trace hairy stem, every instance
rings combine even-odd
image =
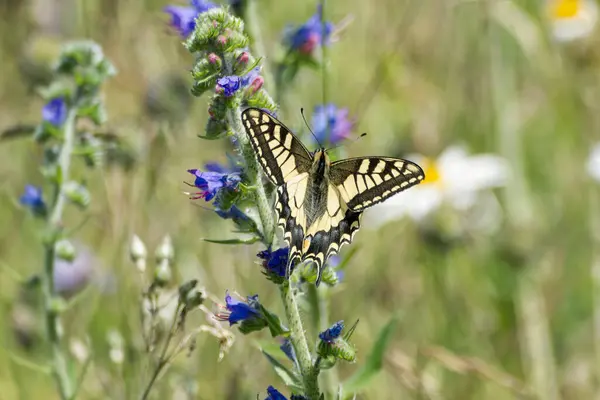
[[[58,239],[64,206],[66,199],[64,192],[64,185],[68,180],[71,157],[73,152],[75,132],[76,107],[71,107],[64,125],[64,140],[59,157],[60,178],[56,182],[54,189],[54,201],[47,221],[49,236],[45,243],[44,282],[43,290],[45,321],[48,341],[50,344],[52,356],[52,374],[58,387],[61,399],[72,399],[74,395],[74,387],[68,372],[66,357],[62,349],[59,331],[59,315],[55,305],[54,271],[55,263],[55,246]]]
[[[262,171],[255,154],[243,129],[240,117],[241,113],[238,107],[228,111],[228,119],[231,129],[234,131],[241,150],[242,155],[245,161],[249,178],[256,188],[254,194],[262,226],[264,244],[269,248],[272,243],[275,229],[273,214],[273,208],[269,199],[262,181]]]
[[[310,400],[318,400],[320,395],[318,384],[318,373],[313,367],[311,354],[308,345],[306,337],[295,296],[289,284],[288,280],[280,287],[286,315],[291,333],[290,339],[294,347],[303,381],[304,393]]]

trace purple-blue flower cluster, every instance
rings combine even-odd
[[[276,389],[272,386],[267,387],[267,396],[264,400],[287,400],[287,398]],[[293,394],[290,398],[290,400],[306,400],[308,399],[304,396],[300,395],[295,395]]]
[[[251,296],[247,296],[246,302],[234,299],[227,292],[225,299],[227,312],[220,313],[217,317],[223,321],[227,320],[229,322],[230,326],[242,321],[253,319],[261,318],[261,313],[259,309],[258,295]]]
[[[218,79],[216,89],[217,93],[221,93],[226,97],[232,97],[238,90],[251,86],[251,90],[255,92],[259,90],[264,82],[264,78],[260,77],[260,67],[256,67],[243,76],[235,76],[237,75],[225,76]]]
[[[263,260],[263,266],[266,272],[282,277],[286,277],[286,269],[288,261],[289,251],[290,250],[286,247],[272,251],[269,249],[261,251],[256,256]]]
[[[343,321],[339,321],[335,323],[329,328],[319,334],[319,338],[324,342],[332,344],[336,338],[337,339],[340,335],[344,327],[344,323]]]
[[[209,171],[201,171],[197,169],[191,169],[187,171],[195,176],[194,186],[201,190],[193,196],[192,199],[204,199],[208,201],[212,200],[221,190],[228,189],[236,189],[241,180],[239,172],[228,173]]]
[[[20,204],[30,209],[35,215],[42,216],[47,211],[46,204],[43,198],[43,193],[41,188],[33,185],[27,184],[24,189],[23,193],[19,199]]]
[[[163,11],[169,14],[171,18],[169,25],[173,28],[184,38],[190,35],[195,30],[195,20],[198,15],[219,6],[211,2],[203,0],[190,0],[190,6],[180,6],[170,5],[164,8]]]
[[[65,121],[67,117],[68,108],[66,102],[62,97],[57,97],[59,98],[54,98],[44,105],[42,109],[42,120],[51,124],[58,127],[62,125]]]
[[[348,117],[348,109],[344,108],[338,108],[333,104],[328,104],[324,106],[322,105],[315,107],[312,122],[314,133],[319,142],[324,143],[336,144],[348,138],[355,123]]]
[[[325,22],[324,27],[321,20],[322,18],[322,9],[319,4],[317,12],[306,22],[302,25],[296,28],[288,28],[285,37],[285,41],[291,49],[299,52],[305,55],[312,55],[316,48],[320,45],[323,40],[323,35],[325,44],[328,45],[330,41],[330,37],[334,27],[331,22]]]

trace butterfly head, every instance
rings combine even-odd
[[[324,148],[320,148],[314,152],[313,157],[313,163],[311,168],[311,172],[320,176],[326,175],[328,172],[330,164],[330,160],[328,154]]]

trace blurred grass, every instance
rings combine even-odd
[[[449,144],[466,143],[473,152],[495,152],[508,158],[515,172],[506,190],[498,191],[507,214],[499,233],[446,243],[428,240],[416,225],[403,220],[388,224],[376,232],[362,231],[353,246],[360,246],[332,300],[331,319],[361,320],[353,339],[358,349],[358,365],[342,365],[338,374],[346,378],[361,365],[375,335],[397,310],[402,316],[382,372],[360,398],[509,399],[532,393],[534,398],[592,399],[599,391],[598,343],[594,325],[594,287],[591,274],[598,244],[590,235],[592,217],[598,217],[593,184],[583,173],[589,145],[598,139],[599,122],[598,39],[559,47],[549,39],[540,4],[530,1],[377,0],[372,2],[328,2],[328,15],[335,23],[351,13],[354,19],[330,50],[329,99],[359,116],[356,131],[370,134],[347,150],[349,155],[383,154],[397,156],[417,151],[434,157]],[[96,252],[115,287],[104,292],[95,288],[65,316],[65,331],[75,338],[89,338],[96,360],[84,387],[84,398],[134,398],[143,380],[138,362],[144,355],[133,350],[139,339],[137,274],[127,257],[127,242],[135,231],[152,251],[166,233],[174,237],[178,275],[183,279],[197,277],[208,290],[221,296],[227,288],[243,294],[259,293],[263,304],[278,305],[277,289],[264,279],[254,261],[258,246],[226,247],[204,243],[201,238],[228,238],[230,225],[186,199],[184,180],[190,180],[185,169],[201,167],[205,161],[224,161],[225,143],[198,140],[206,119],[206,99],[188,99],[185,90],[192,61],[177,37],[167,31],[162,1],[0,1],[0,6],[0,129],[39,120],[41,104],[30,81],[45,79],[37,67],[48,61],[62,40],[85,37],[98,41],[120,71],[106,89],[110,130],[129,143],[139,156],[137,167],[127,173],[117,168],[85,174],[94,192],[90,220],[76,235]],[[41,266],[38,226],[14,202],[25,183],[39,183],[38,152],[29,139],[0,142],[0,320],[7,321],[0,330],[0,398],[5,399],[47,398],[54,391],[51,378],[22,366],[8,355],[15,354],[40,364],[46,358],[39,342],[28,351],[19,346],[14,334],[15,305],[21,298],[19,284],[6,267],[26,278]],[[258,337],[237,335],[233,348],[221,363],[216,363],[218,348],[215,338],[201,335],[192,357],[182,358],[159,385],[159,394],[172,398],[192,384],[199,392],[189,398],[254,398],[270,384],[284,389],[255,345]],[[314,12],[314,4],[257,1],[267,61],[274,61],[280,33],[287,23],[301,23]],[[302,71],[292,92],[286,97],[281,116],[291,127],[302,127],[299,106],[310,109],[321,100],[320,75],[315,71]],[[127,341],[126,362],[119,368],[108,359],[107,331],[117,328]],[[83,217],[72,209],[64,223],[74,227]],[[156,93],[161,103],[146,104],[148,92]]]

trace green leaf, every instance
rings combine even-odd
[[[372,348],[364,366],[349,378],[343,385],[345,390],[349,393],[357,392],[366,387],[370,380],[381,370],[386,349],[391,339],[399,319],[398,315],[395,314],[380,332],[376,341]]]
[[[225,240],[209,239],[203,238],[204,241],[212,243],[221,244],[233,245],[238,244],[253,244],[261,240],[260,239],[259,237],[251,237],[253,238],[245,239],[238,238],[232,239],[223,239]]]
[[[355,245],[355,246],[349,248],[349,252],[348,250],[345,255],[336,268],[336,270],[340,271],[345,269],[360,247],[359,245]]]
[[[289,336],[289,331],[286,327],[282,325],[280,318],[275,314],[267,310],[264,306],[260,305],[261,311],[266,321],[270,331],[272,337],[281,336]]]
[[[301,391],[303,390],[302,384],[300,378],[292,371],[286,367],[281,363],[264,350],[262,352],[270,363],[274,370],[277,374],[289,388]]]

